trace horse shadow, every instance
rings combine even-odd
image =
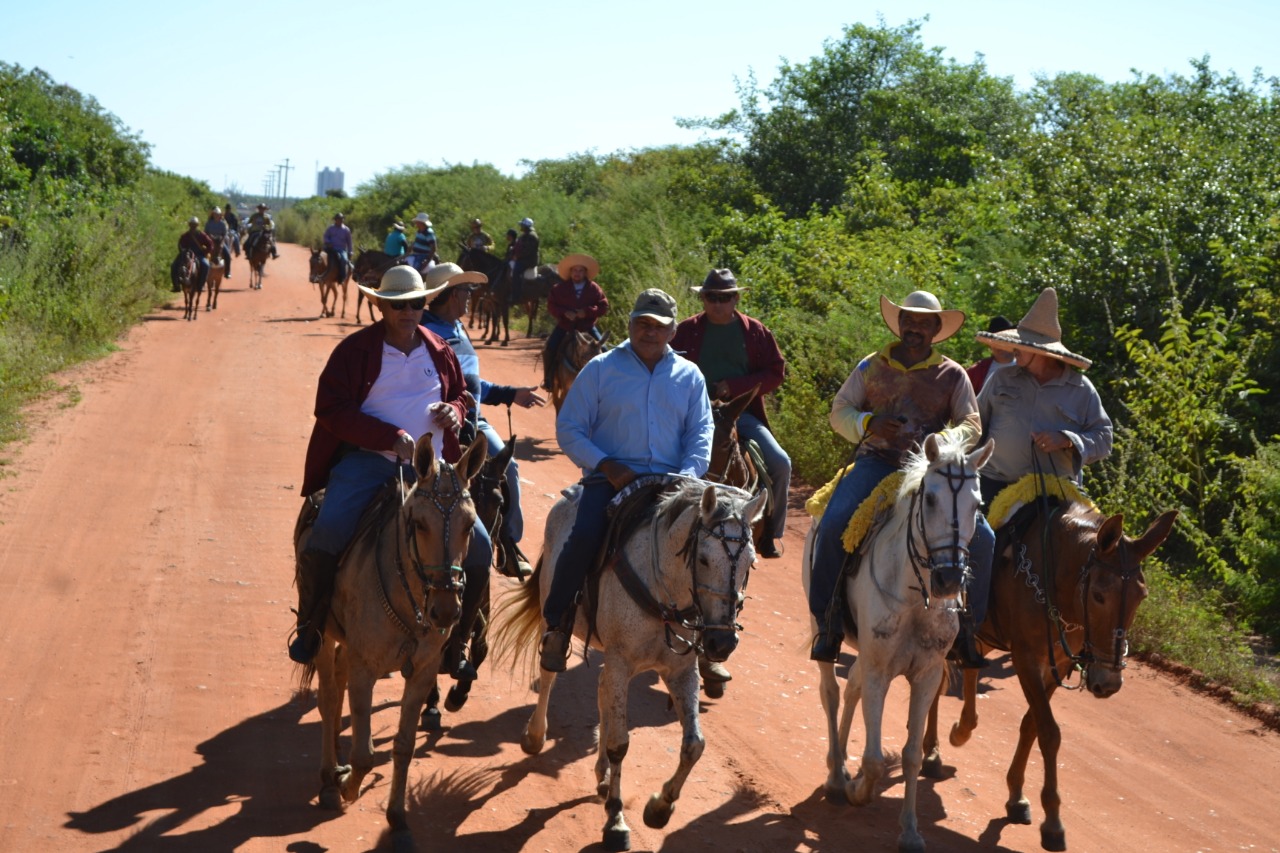
[[[222,731],[195,747],[203,761],[182,774],[117,796],[82,812],[69,812],[64,827],[88,835],[114,835],[110,849],[118,853],[217,850],[235,850],[255,839],[301,834],[341,814],[317,810],[311,803],[315,795],[314,773],[307,771],[320,736],[318,722],[303,725],[300,720],[314,705],[295,698]],[[308,853],[311,848],[294,844],[289,850]],[[119,841],[117,834],[131,830],[132,834]],[[188,824],[201,824],[200,828],[183,831]]]

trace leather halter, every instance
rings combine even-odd
[[[959,497],[965,486],[966,481],[978,479],[977,472],[968,473],[966,464],[961,464],[959,472],[954,472],[950,461],[945,469],[935,472],[947,482],[952,497],[951,543],[943,549],[934,549],[925,541],[923,553],[917,541],[917,530],[921,541],[925,538],[924,500],[924,479],[912,493],[908,524],[907,548],[909,561],[912,566],[926,610],[930,605],[929,589],[921,574],[921,569],[930,570],[960,569],[962,576],[962,585],[967,586],[972,574],[968,564],[969,544],[961,542],[959,530]],[[937,556],[940,551],[949,553],[952,559],[944,561]]]

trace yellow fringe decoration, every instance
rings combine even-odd
[[[1031,502],[1041,495],[1040,484],[1044,483],[1044,494],[1055,496],[1067,501],[1082,503],[1092,509],[1097,510],[1096,506],[1079,488],[1071,479],[1060,476],[1046,475],[1042,477],[1034,473],[1025,475],[1016,482],[1001,490],[992,502],[989,520],[993,527],[999,527],[1005,524],[1021,506]]]
[[[900,470],[885,478],[859,506],[851,518],[842,536],[842,543],[847,553],[854,553],[880,514],[895,502],[904,477]],[[820,519],[837,484],[854,465],[850,465],[841,471],[829,482],[817,491],[806,503],[806,510],[814,519]]]

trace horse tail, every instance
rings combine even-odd
[[[296,677],[296,689],[299,693],[306,694],[311,691],[311,686],[317,672],[314,660],[305,664],[295,664],[294,669],[294,673]]]
[[[494,627],[490,645],[491,655],[500,668],[510,663],[512,671],[517,671],[522,666],[532,672],[542,625],[540,586],[546,553],[540,555],[533,574],[523,583],[504,592],[494,608],[492,623]]]

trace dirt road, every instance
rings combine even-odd
[[[345,320],[316,320],[320,300],[306,280],[306,252],[290,245],[271,263],[262,291],[249,292],[241,260],[216,312],[183,323],[178,299],[130,332],[113,356],[60,377],[69,390],[30,412],[30,442],[9,452],[0,488],[0,851],[367,851],[381,841],[399,678],[378,683],[374,740],[384,757],[359,801],[339,816],[316,808],[319,724],[313,701],[295,697],[285,646],[293,600],[291,539],[316,378],[331,348],[353,329],[354,287]],[[645,828],[639,809],[675,765],[680,731],[654,678],[640,678],[632,688],[632,745],[623,774],[635,850],[820,851],[894,848],[902,789],[900,774],[891,774],[881,798],[867,809],[831,805],[822,798],[825,746],[814,671],[802,651],[807,630],[797,572],[806,518],[794,511],[783,557],[753,572],[742,644],[729,665],[735,676],[724,699],[704,702],[707,749],[665,831]],[[1061,780],[1068,845],[1072,851],[1276,850],[1280,738],[1246,717],[1135,663],[1120,694],[1107,700],[1060,692],[1054,701],[1064,734]],[[412,821],[423,849],[470,851],[573,851],[597,849],[604,815],[593,793],[594,668],[578,664],[557,684],[547,750],[531,759],[517,745],[534,699],[523,676],[485,670],[466,708],[447,717],[444,735],[421,741],[410,779],[417,789]],[[976,738],[962,750],[946,748],[947,778],[920,786],[921,829],[932,851],[1038,850],[1039,828],[1004,821],[1004,776],[1023,705],[1010,668],[990,667]],[[525,551],[537,554],[546,510],[576,473],[555,447],[550,408],[514,413],[528,519]],[[535,343],[519,339],[509,347],[480,349],[487,379],[533,385]],[[891,691],[886,747],[896,752],[903,738],[905,689]],[[1029,793],[1038,825],[1039,752],[1031,760]],[[958,715],[958,699],[947,698],[941,713],[947,726]],[[860,720],[850,750],[862,751]],[[507,433],[504,410],[490,416]]]

